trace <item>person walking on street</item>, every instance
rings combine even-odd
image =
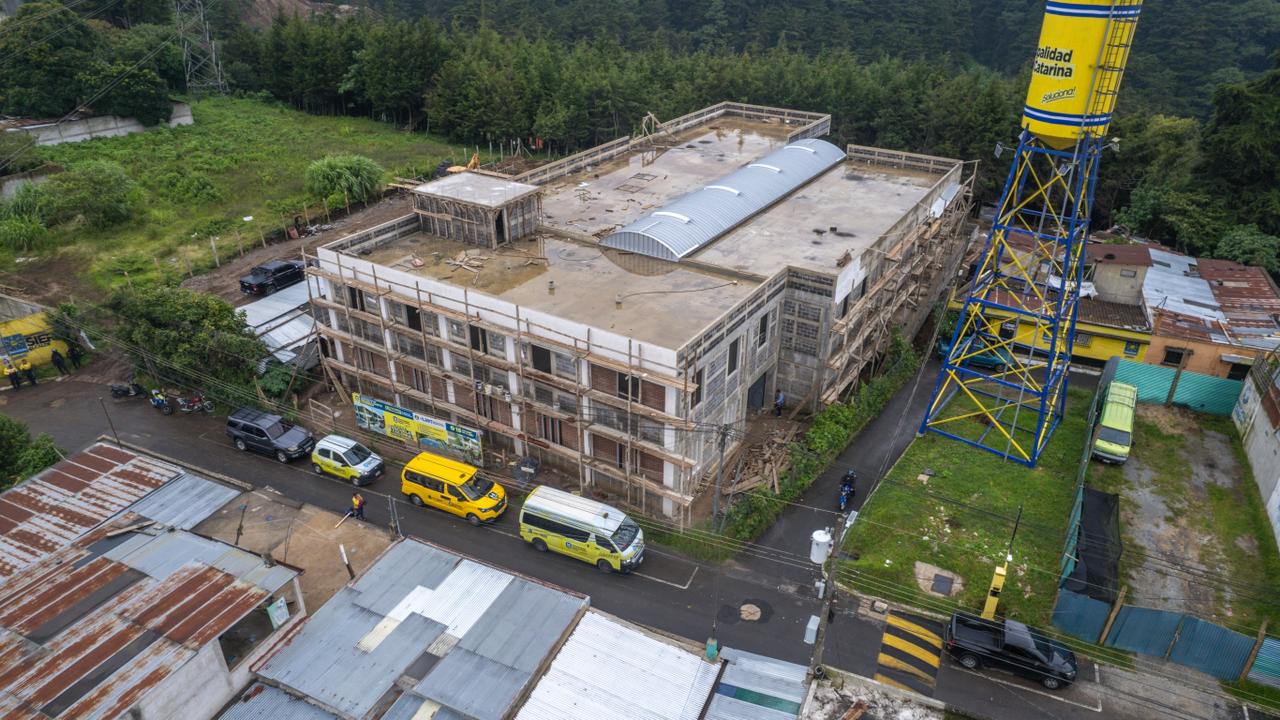
[[[77,371],[80,367],[80,362],[84,354],[78,344],[72,344],[69,349],[68,356],[73,366]]]
[[[21,377],[17,368],[13,366],[10,362],[6,360],[3,366],[3,372],[10,382],[11,386],[14,390],[21,390]]]
[[[364,510],[365,504],[365,500],[359,492],[353,494],[351,502],[351,514],[358,520],[365,520]]]
[[[58,371],[60,375],[66,375],[70,374],[66,367],[65,357],[56,349],[53,349],[51,355],[51,361],[52,363]]]
[[[782,411],[785,406],[785,394],[779,389],[776,394],[774,402],[774,415],[779,417],[782,415]]]
[[[24,374],[30,384],[34,386],[38,384],[36,379],[34,370],[30,362],[24,357],[20,362],[18,367]]]

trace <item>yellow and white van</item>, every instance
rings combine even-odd
[[[525,499],[520,516],[520,536],[540,552],[555,551],[594,565],[603,572],[630,572],[642,562],[644,550],[643,532],[637,523],[621,511],[606,504],[546,486],[538,486]]]
[[[481,476],[473,466],[428,452],[422,452],[413,458],[405,467],[401,475],[402,484],[401,491],[407,499],[415,505],[437,508],[464,518],[472,525],[491,522],[500,517],[507,505],[506,491],[502,486]]]
[[[1136,402],[1138,393],[1136,386],[1112,381],[1108,386],[1106,398],[1094,436],[1092,448],[1092,456],[1105,462],[1120,464],[1124,463],[1130,454]]]

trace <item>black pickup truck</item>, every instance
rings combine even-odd
[[[1052,640],[1020,622],[1009,620],[988,620],[966,613],[955,613],[944,631],[944,645],[948,653],[964,667],[971,670],[984,666],[1003,669],[1037,682],[1052,690],[1063,688],[1074,682],[1077,672],[1077,663],[1074,654],[1062,644]]]
[[[253,295],[267,295],[284,288],[304,281],[304,264],[300,261],[285,261],[275,260],[253,268],[250,275],[240,278],[240,288],[243,293]]]

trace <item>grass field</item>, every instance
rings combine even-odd
[[[157,262],[166,275],[186,274],[188,261],[196,272],[213,265],[208,237],[217,236],[226,256],[235,251],[237,230],[246,246],[258,240],[259,232],[282,228],[311,201],[302,191],[307,164],[329,153],[355,153],[373,158],[393,175],[432,170],[441,159],[463,161],[467,152],[428,135],[404,133],[389,125],[358,118],[314,116],[250,99],[215,98],[193,102],[195,125],[173,129],[161,128],[143,134],[42,148],[45,159],[69,169],[92,159],[117,161],[139,186],[135,218],[124,225],[103,229],[55,230],[61,236],[54,268],[75,267],[84,290],[104,289],[123,282],[126,270],[134,282],[145,282],[156,274]],[[0,269],[14,269],[14,257],[0,257]],[[308,214],[314,218],[319,205],[313,205]]]
[[[1074,496],[1076,472],[1087,433],[1086,418],[1091,392],[1073,389],[1069,395],[1067,415],[1053,435],[1035,470],[1004,460],[995,455],[934,434],[917,438],[867,503],[847,538],[843,549],[857,559],[847,560],[843,569],[854,585],[867,593],[944,612],[958,605],[980,610],[993,571],[1006,552],[1019,506],[1023,508],[1022,520],[1013,549],[1014,558],[1002,597],[1002,613],[1034,624],[1047,625],[1054,600],[1066,527]],[[918,560],[959,575],[964,580],[964,591],[948,599],[929,594],[916,582],[915,564]]]

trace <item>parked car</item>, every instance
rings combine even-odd
[[[240,279],[240,288],[243,293],[253,295],[267,295],[289,286],[296,284],[304,280],[304,264],[300,261],[282,261],[278,260],[266,263],[253,268],[250,274]]]
[[[312,433],[306,428],[286,422],[279,416],[248,408],[242,408],[229,415],[225,431],[237,449],[244,451],[249,450],[274,457],[283,464],[309,455],[315,443]]]
[[[1092,456],[1107,463],[1123,464],[1127,459],[1131,450],[1136,401],[1139,392],[1135,386],[1118,382],[1112,382],[1108,385],[1106,399],[1093,437]]]
[[[315,474],[328,474],[351,481],[354,485],[361,486],[369,484],[382,475],[385,469],[385,464],[382,458],[355,440],[338,435],[327,435],[316,443],[310,456]]]
[[[984,666],[1002,669],[1037,682],[1052,690],[1063,688],[1074,682],[1077,672],[1077,663],[1074,654],[1064,646],[1022,623],[1011,620],[989,620],[963,612],[954,614],[944,631],[944,646],[948,654],[957,660],[961,666],[971,670]]]
[[[969,345],[969,356],[961,363],[970,367],[983,368],[1000,371],[1014,364],[1013,355],[1005,348],[992,348],[982,336],[976,336],[972,341],[975,345]],[[951,353],[951,342],[947,339],[941,339],[938,344],[938,357],[943,360]],[[969,338],[961,338],[961,345],[967,342]]]
[[[486,478],[473,466],[428,452],[421,452],[408,463],[401,474],[401,492],[410,502],[420,507],[434,507],[464,518],[472,525],[496,521],[507,508],[507,494],[502,486]]]

